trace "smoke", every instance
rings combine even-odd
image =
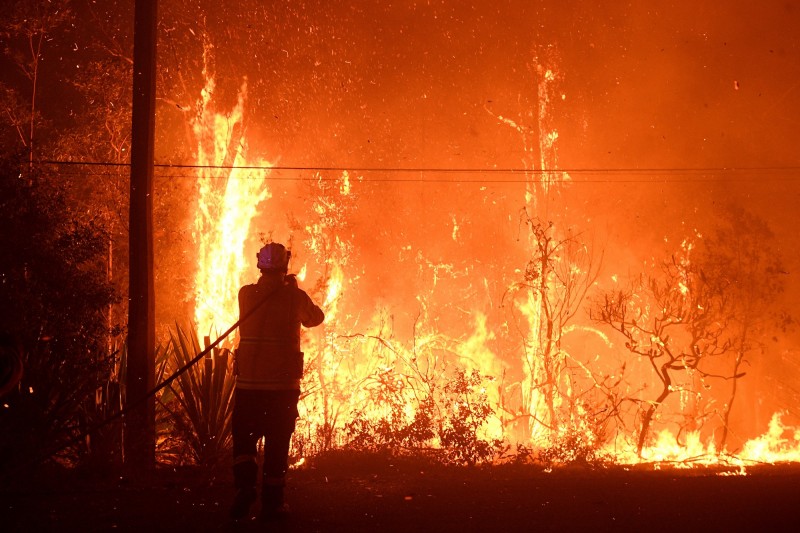
[[[342,313],[356,331],[364,331],[379,310],[391,317],[393,334],[411,339],[422,318],[441,333],[463,340],[471,335],[478,313],[485,314],[498,336],[490,343],[506,366],[520,365],[510,354],[520,342],[503,300],[510,284],[519,280],[530,256],[529,237],[520,212],[532,206],[525,193],[538,176],[496,169],[540,168],[543,138],[557,132],[547,165],[569,170],[570,182],[539,195],[534,214],[544,221],[555,220],[560,231],[573,230],[604,256],[597,287],[606,288],[667,258],[686,235],[711,231],[726,204],[745,206],[768,222],[787,264],[787,302],[800,296],[796,228],[797,174],[798,58],[796,12],[775,1],[753,7],[748,3],[681,2],[631,5],[524,1],[468,6],[460,2],[435,3],[404,2],[331,6],[329,2],[248,2],[200,7],[206,15],[201,28],[179,18],[176,28],[206,34],[215,47],[218,98],[231,100],[244,78],[248,80],[246,132],[251,154],[297,170],[275,170],[271,175],[271,196],[253,225],[276,240],[293,240],[296,267],[309,265],[309,286],[324,278],[327,266],[304,236],[320,215],[314,208],[322,186],[336,185],[343,169],[349,169],[353,193],[346,197],[328,189],[323,195],[346,213],[326,230],[351,248],[344,271],[348,282]],[[539,66],[559,75],[542,122]],[[574,344],[590,358],[608,345],[589,334]],[[162,109],[160,128],[185,121],[185,114]],[[166,99],[179,100],[179,84],[165,86]],[[196,65],[197,58],[178,56],[178,65]],[[786,170],[730,171],[743,167]],[[779,349],[792,351],[796,345],[788,341]],[[588,326],[584,312],[575,319]]]

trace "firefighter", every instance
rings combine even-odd
[[[265,245],[257,254],[257,265],[262,274],[257,283],[243,286],[238,295],[240,316],[245,318],[239,326],[240,339],[236,355],[237,372],[232,420],[234,481],[237,492],[230,513],[232,519],[239,520],[249,517],[251,505],[257,500],[257,441],[265,437],[261,491],[262,509],[260,518],[268,520],[282,516],[288,509],[283,500],[290,442],[298,413],[297,406],[303,369],[303,354],[300,350],[301,325],[308,328],[320,325],[324,319],[324,313],[298,285],[295,275],[287,275],[290,252],[281,244],[272,242]]]

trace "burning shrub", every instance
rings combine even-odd
[[[614,462],[612,458],[600,450],[601,442],[597,435],[572,427],[556,436],[551,445],[538,451],[535,455],[535,461],[548,468],[555,466],[574,464],[589,466],[594,466]]]
[[[402,453],[410,450],[419,453],[429,453],[445,464],[464,464],[473,465],[491,460],[502,451],[503,444],[500,440],[482,438],[481,432],[494,412],[490,406],[483,383],[486,378],[476,371],[469,372],[459,369],[451,380],[445,382],[443,387],[437,388],[434,383],[427,393],[409,407],[408,398],[401,394],[404,381],[391,371],[384,371],[374,377],[375,392],[372,397],[372,408],[388,411],[385,416],[377,418],[366,416],[366,410],[357,413],[345,427],[348,448],[364,451]]]
[[[411,418],[406,413],[406,405],[395,398],[389,406],[391,412],[387,417],[372,419],[362,413],[358,415],[345,425],[344,430],[347,440],[347,447],[355,450],[372,451],[384,451],[415,450],[419,452],[428,449],[436,434],[433,422],[434,403],[432,397],[428,396],[420,401]]]
[[[358,450],[378,451],[426,448],[435,435],[432,412],[435,405],[430,395],[426,395],[410,410],[406,397],[407,380],[393,368],[384,368],[377,371],[365,381],[364,386],[370,392],[369,401],[353,414],[352,420],[345,425],[344,430],[347,440],[347,447]],[[382,412],[387,414],[378,417],[367,413]]]
[[[480,432],[494,412],[490,405],[483,382],[486,378],[474,370],[469,373],[459,369],[454,379],[447,383],[444,388],[445,398],[453,409],[447,410],[439,435],[443,447],[448,453],[446,457],[448,463],[472,465],[489,461],[503,449],[503,441],[496,439],[485,439],[480,436]]]

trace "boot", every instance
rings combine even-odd
[[[257,470],[257,465],[254,457],[248,456],[243,456],[234,459],[233,473],[234,475],[234,486],[238,489],[230,510],[230,518],[235,521],[244,519],[249,517],[251,507],[257,498],[256,482]]]
[[[257,500],[257,492],[255,487],[240,488],[237,492],[230,510],[230,518],[235,521],[243,520],[249,517],[252,504]]]
[[[261,521],[269,522],[283,519],[288,516],[289,509],[288,505],[284,502],[284,489],[283,485],[266,485],[262,487],[262,503],[261,512],[259,517]]]

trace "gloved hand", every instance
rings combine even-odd
[[[289,274],[291,275],[286,275],[284,279],[285,284],[292,287],[298,287],[297,279],[295,274]]]

